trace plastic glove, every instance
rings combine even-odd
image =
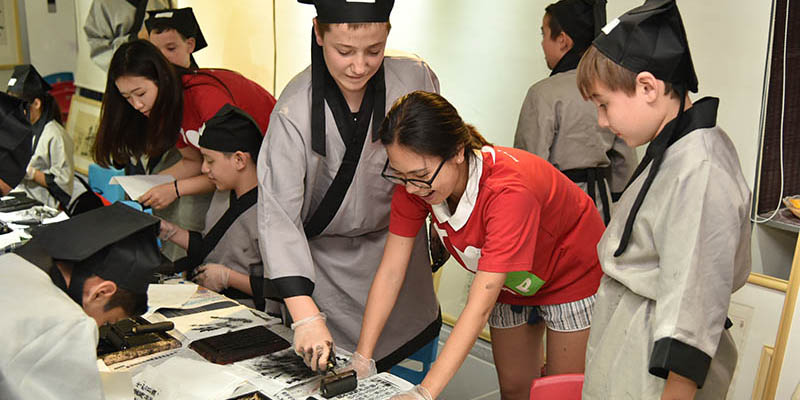
[[[162,219],[160,223],[159,239],[166,241],[170,239],[174,234],[178,232],[178,226]]]
[[[377,374],[376,364],[374,359],[368,359],[356,351],[351,357],[349,367],[355,371],[359,379],[364,379]]]
[[[28,166],[24,177],[25,180],[34,180],[36,169],[30,166]]]
[[[327,317],[321,312],[313,316],[303,319],[292,324],[290,328],[294,331],[293,340],[293,347],[296,354],[302,357],[306,365],[314,371],[327,369],[327,362],[333,346],[333,340],[325,322]]]
[[[152,188],[136,200],[146,207],[151,207],[157,210],[162,209],[168,206],[177,199],[177,195],[173,182],[170,182],[156,186]]]
[[[200,266],[196,270],[196,275],[193,281],[204,287],[213,291],[218,292],[228,288],[228,281],[230,273],[230,269],[224,265],[211,263]]]
[[[427,389],[420,385],[416,385],[415,387],[407,391],[402,392],[395,395],[390,398],[390,400],[433,400],[432,396]]]

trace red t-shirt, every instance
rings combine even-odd
[[[452,216],[445,202],[432,207],[417,196],[409,194],[402,185],[396,186],[391,205],[390,232],[407,237],[414,237],[429,214],[446,248],[461,265],[471,272],[481,271],[510,273],[498,299],[500,303],[523,305],[559,304],[578,300],[596,293],[602,273],[596,250],[597,244],[604,231],[603,222],[593,202],[582,190],[545,160],[521,150],[495,146],[485,146],[477,157],[471,157],[467,187]]]
[[[262,137],[266,132],[270,116],[276,102],[272,95],[256,83],[233,71],[225,70],[203,69],[194,74],[187,74],[182,76],[184,100],[182,125],[176,147],[181,148],[188,146],[198,147],[199,129],[220,110],[223,105],[230,103],[246,111],[256,122],[262,130]]]

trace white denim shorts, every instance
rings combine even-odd
[[[590,328],[593,310],[597,294],[573,302],[550,305],[528,306],[513,306],[508,304],[496,303],[488,320],[489,325],[493,328],[501,329],[517,327],[527,323],[534,324],[543,320],[548,328],[554,331],[565,332],[579,331]]]

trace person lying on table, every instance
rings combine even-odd
[[[46,225],[35,231],[32,239],[16,252],[0,256],[0,307],[4,314],[3,339],[0,343],[0,399],[100,399],[104,398],[96,361],[96,349],[99,337],[98,326],[141,314],[147,310],[147,289],[161,260],[157,243],[158,219],[121,204],[116,204],[87,212],[62,222]]]

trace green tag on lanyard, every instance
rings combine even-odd
[[[540,288],[544,285],[545,281],[530,272],[524,271],[516,271],[507,273],[507,277],[504,284],[507,288],[522,296],[531,296],[537,293]]]

